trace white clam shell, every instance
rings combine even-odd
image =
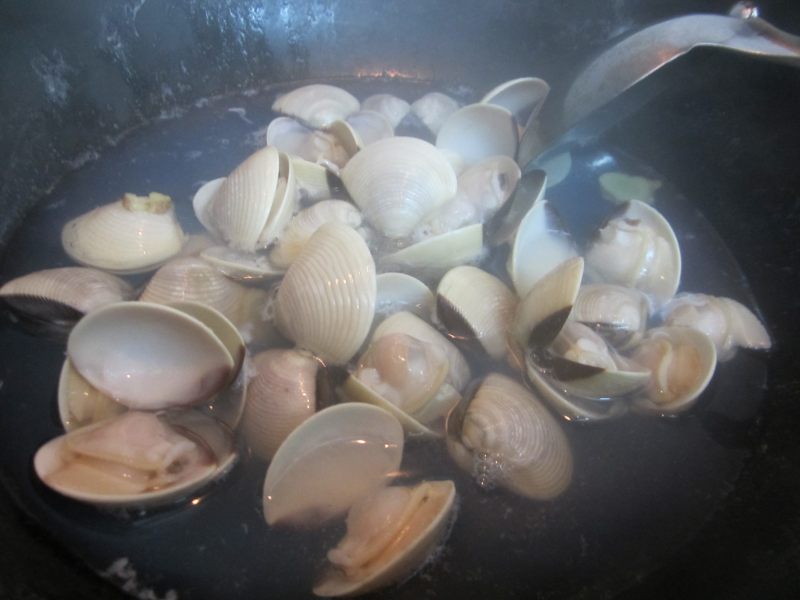
[[[296,350],[270,349],[255,355],[250,363],[255,373],[248,383],[245,408],[242,420],[242,429],[248,445],[255,454],[265,460],[270,460],[281,444],[292,431],[316,411],[316,375],[320,363],[310,355]]]
[[[266,522],[271,525],[280,524],[313,525],[322,523],[345,513],[352,505],[371,491],[385,484],[401,463],[403,448],[403,430],[396,418],[380,408],[361,403],[344,403],[321,410],[292,431],[279,448],[269,466],[263,488],[263,511]]]
[[[129,410],[112,398],[93,387],[72,365],[70,361],[66,358],[60,373],[58,391],[58,402],[59,416],[62,424],[67,431],[98,422]]]
[[[610,284],[584,284],[580,289],[569,319],[586,324],[598,332],[610,343],[619,349],[638,342],[646,329],[649,310],[648,303],[644,295],[636,289]]]
[[[327,127],[334,121],[344,119],[360,109],[360,102],[348,92],[335,86],[323,84],[312,84],[295,89],[278,97],[272,105],[272,109],[300,120],[312,127],[319,128]]]
[[[371,110],[362,110],[349,116],[346,121],[358,135],[363,145],[366,146],[379,140],[389,138],[394,135],[394,126],[388,118],[382,113]]]
[[[331,198],[336,184],[336,179],[333,173],[324,166],[301,158],[290,154],[289,157],[293,164],[293,168],[295,175],[297,195],[300,202],[311,202]]]
[[[228,384],[237,373],[243,359],[244,344],[234,326],[218,313],[205,306],[185,304],[224,323],[218,330],[181,310],[169,306],[140,302],[122,302],[103,307],[84,317],[73,329],[67,344],[67,354],[78,372],[96,388],[130,408],[154,410],[198,403],[208,399]],[[234,343],[239,344],[238,356],[231,355],[230,347]]]
[[[411,104],[411,112],[418,117],[433,134],[437,134],[448,117],[459,108],[458,102],[445,94],[438,92],[431,92],[424,95]]]
[[[515,381],[503,375],[492,373],[485,378],[466,409],[459,430],[453,421],[456,417],[452,414],[448,422],[448,449],[456,462],[467,471],[471,471],[482,487],[501,486],[525,497],[542,500],[554,498],[567,488],[572,478],[573,466],[572,454],[566,437],[560,426],[541,402],[528,390]]]
[[[198,220],[204,227],[208,231],[214,235],[218,235],[216,226],[210,213],[213,200],[226,178],[221,177],[209,181],[203,184],[197,191],[193,197],[192,201],[194,213]]]
[[[507,270],[520,297],[524,298],[538,281],[560,264],[578,254],[576,247],[553,205],[546,200],[536,201],[518,225],[507,263]]]
[[[389,122],[392,128],[396,128],[411,109],[410,104],[406,101],[398,97],[391,94],[375,94],[363,100],[361,104],[362,111],[374,111],[382,114]]]
[[[449,163],[434,146],[420,139],[405,137],[396,137],[377,141],[365,148],[353,157],[342,170],[341,177],[347,190],[368,221],[386,236],[396,238],[407,236],[425,215],[454,196],[457,188],[457,178]]]
[[[424,563],[445,535],[455,503],[455,484],[451,481],[425,481],[413,487],[394,486],[381,489],[355,504],[348,513],[348,532],[335,548],[328,552],[328,557],[334,568],[329,569],[315,585],[313,590],[316,595],[326,597],[350,596],[367,593],[403,579]]]
[[[289,268],[278,290],[276,318],[280,330],[301,348],[308,350],[326,362],[343,365],[354,356],[367,336],[374,316],[376,295],[375,266],[370,252],[363,239],[351,228],[339,223],[326,223],[315,232]]]
[[[435,299],[433,293],[425,283],[405,273],[391,272],[387,272],[377,275],[376,280],[377,287],[376,310],[376,316],[384,317],[402,311],[408,311],[422,318],[430,318],[433,313]]]
[[[440,280],[437,290],[437,318],[455,339],[477,340],[492,359],[499,360],[505,356],[508,348],[507,338],[517,305],[517,299],[513,292],[501,281],[491,274],[476,267],[465,265],[453,268]]]
[[[524,129],[533,124],[550,91],[550,87],[544,80],[534,77],[524,77],[504,82],[492,89],[482,98],[480,102],[497,105],[505,108],[513,114],[522,129]]]
[[[674,296],[679,284],[681,271],[681,257],[678,241],[669,223],[655,208],[637,200],[631,200],[623,206],[622,211],[603,226],[586,254],[587,273],[595,280],[636,288],[645,293],[651,301],[654,310],[659,309]]]
[[[641,413],[660,415],[670,415],[679,413],[691,408],[705,389],[713,376],[716,366],[716,352],[714,344],[707,335],[688,327],[660,327],[648,331],[640,343],[632,352],[632,358],[638,363],[650,369],[652,373],[646,396],[635,399],[634,409]]]
[[[347,150],[337,135],[332,132],[312,129],[289,117],[277,117],[271,121],[267,129],[266,138],[267,146],[274,147],[282,152],[292,155],[313,163],[329,162],[340,167],[346,163],[352,153]]]
[[[404,311],[393,314],[380,323],[373,334],[373,340],[383,336],[398,333],[404,333],[424,342],[439,346],[444,352],[447,357],[450,367],[448,380],[457,391],[462,392],[471,378],[470,368],[460,351],[434,327],[419,317],[409,312]]]
[[[280,268],[287,268],[299,254],[304,246],[319,227],[326,223],[337,222],[358,230],[363,222],[363,217],[360,211],[352,204],[343,200],[335,200],[331,199],[317,202],[293,216],[284,229],[276,239],[274,248],[270,251],[270,260],[272,264]]]
[[[465,106],[451,114],[443,124],[437,134],[436,143],[437,147],[460,153],[464,160],[466,166],[470,166],[492,156],[500,155],[515,158],[518,142],[518,134],[512,114],[506,109],[495,105],[478,103]]]
[[[285,269],[273,265],[267,255],[255,253],[237,251],[227,246],[213,246],[202,251],[200,257],[212,265],[228,278],[239,281],[255,281],[280,277],[285,273]]]
[[[186,497],[229,471],[237,457],[230,431],[212,419],[194,411],[158,415],[136,411],[130,411],[109,419],[72,431],[43,445],[34,456],[34,468],[38,477],[47,485],[59,493],[79,501],[100,506],[141,508],[171,503]],[[103,462],[111,467],[102,467]]]
[[[381,258],[381,264],[385,267],[403,271],[407,270],[425,277],[439,275],[449,269],[462,264],[478,262],[484,256],[483,231],[482,224],[476,223],[424,239]]]
[[[184,241],[184,234],[176,219],[171,200],[166,196],[154,193],[147,198],[128,194],[119,201],[98,207],[68,222],[62,230],[62,244],[68,255],[81,264],[117,274],[144,272],[153,269],[179,252]]]
[[[707,335],[716,347],[718,361],[723,362],[733,357],[738,346],[753,349],[770,349],[771,339],[764,326],[752,312],[742,304],[732,299],[704,294],[685,293],[678,295],[665,305],[662,311],[662,317],[665,325],[690,327]]]
[[[89,312],[105,305],[129,299],[133,296],[133,289],[128,283],[117,277],[99,270],[85,267],[64,267],[33,272],[6,282],[0,289],[0,298],[16,311],[35,319],[72,321]]]

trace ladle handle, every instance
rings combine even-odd
[[[664,66],[695,48],[705,46],[722,48],[771,60],[800,66],[800,37],[782,31],[758,16],[758,9],[750,2],[738,2],[727,15],[694,14],[671,19],[637,31],[598,55],[578,74],[565,95],[560,123],[550,127],[551,134],[544,140],[523,140],[520,148],[519,163],[525,166],[543,150],[562,140],[577,124],[636,84]]]

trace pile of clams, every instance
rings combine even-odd
[[[771,338],[751,311],[736,300],[681,291],[681,251],[671,225],[651,203],[631,197],[584,244],[573,238],[553,203],[544,198],[549,173],[529,168],[524,176],[516,160],[534,151],[520,146],[524,131],[535,128],[549,87],[537,77],[506,82],[466,107],[436,91],[410,102],[385,93],[360,100],[332,85],[308,85],[279,96],[271,108],[281,114],[267,126],[265,145],[228,173],[216,173],[190,199],[203,233],[188,236],[168,196],[128,194],[66,223],[61,236],[66,253],[83,266],[39,271],[3,284],[0,299],[22,324],[48,324],[68,335],[57,406],[66,433],[44,444],[32,459],[43,484],[66,497],[100,506],[151,506],[180,502],[207,485],[224,485],[224,476],[241,457],[266,463],[262,499],[265,526],[309,529],[345,519],[347,533],[332,549],[312,591],[319,596],[352,596],[401,581],[419,569],[452,528],[458,496],[454,480],[403,479],[405,444],[438,443],[481,489],[495,488],[536,501],[550,501],[568,489],[577,465],[566,432],[577,421],[602,421],[632,412],[668,417],[691,409],[711,379],[718,361],[730,360],[738,347],[768,350]],[[153,275],[137,290],[120,276],[147,272]]]

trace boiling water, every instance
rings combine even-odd
[[[765,380],[764,358],[740,352],[733,361],[719,366],[714,381],[690,414],[672,420],[629,416],[616,421],[585,425],[564,423],[575,456],[575,476],[568,490],[553,502],[534,502],[500,490],[484,492],[452,463],[441,441],[407,440],[402,467],[406,480],[453,478],[459,491],[458,514],[446,544],[415,578],[381,593],[386,598],[455,597],[554,598],[610,594],[640,579],[688,541],[727,496],[749,451],[744,432],[757,412]],[[343,534],[342,522],[311,532],[267,528],[261,513],[261,489],[267,465],[246,455],[224,480],[182,505],[146,512],[100,510],[65,499],[40,485],[32,471],[32,456],[40,445],[61,433],[56,407],[56,386],[64,352],[63,343],[32,337],[4,318],[0,324],[1,387],[0,462],[5,482],[23,508],[60,542],[103,576],[140,597],[203,599],[207,598],[310,597],[312,582],[324,563],[325,553]],[[0,265],[0,282],[39,269],[72,265],[60,246],[60,229],[66,221],[125,192],[159,191],[173,197],[179,219],[188,232],[200,230],[191,210],[191,197],[202,182],[226,174],[264,142],[264,128],[273,116],[269,110],[275,89],[204,102],[140,129],[69,176],[35,209],[11,241]],[[685,265],[680,289],[731,296],[753,306],[743,275],[707,221],[666,182],[656,195],[657,207],[675,227]],[[572,150],[573,167],[568,179],[547,191],[579,241],[584,239],[613,207],[601,198],[597,177],[607,171],[621,171],[658,178],[657,174],[609,149],[589,147]],[[342,84],[360,98],[385,90],[411,100],[428,91],[423,84],[354,81]],[[470,90],[445,90],[465,98]]]

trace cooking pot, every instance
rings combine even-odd
[[[278,0],[119,1],[87,0],[71,3],[9,1],[0,6],[0,250],[7,246],[29,211],[67,174],[123,139],[129,130],[200,99],[285,81],[346,76],[413,79],[484,90],[504,80],[531,74],[559,84],[614,38],[647,24],[690,12],[726,13],[730,0],[608,0],[453,2]],[[800,567],[800,455],[797,434],[800,393],[796,316],[800,280],[795,239],[800,232],[800,110],[800,72],[790,67],[701,48],[669,68],[670,85],[603,133],[603,142],[633,156],[662,175],[706,216],[739,262],[774,339],[763,404],[734,410],[716,425],[715,435],[729,445],[748,450],[748,460],[718,509],[693,537],[649,567],[610,587],[585,585],[573,597],[670,598],[676,597],[749,598],[795,597]],[[15,478],[1,468],[5,486],[0,494],[0,598],[125,597],[52,539],[42,523],[28,515]],[[53,390],[42,390],[38,381],[16,382],[13,362],[5,355],[0,366],[0,406],[7,407],[24,396],[50,402]],[[763,1],[760,14],[787,31],[800,32],[800,7],[779,0]],[[514,597],[536,589],[536,582],[486,571],[498,596]]]

